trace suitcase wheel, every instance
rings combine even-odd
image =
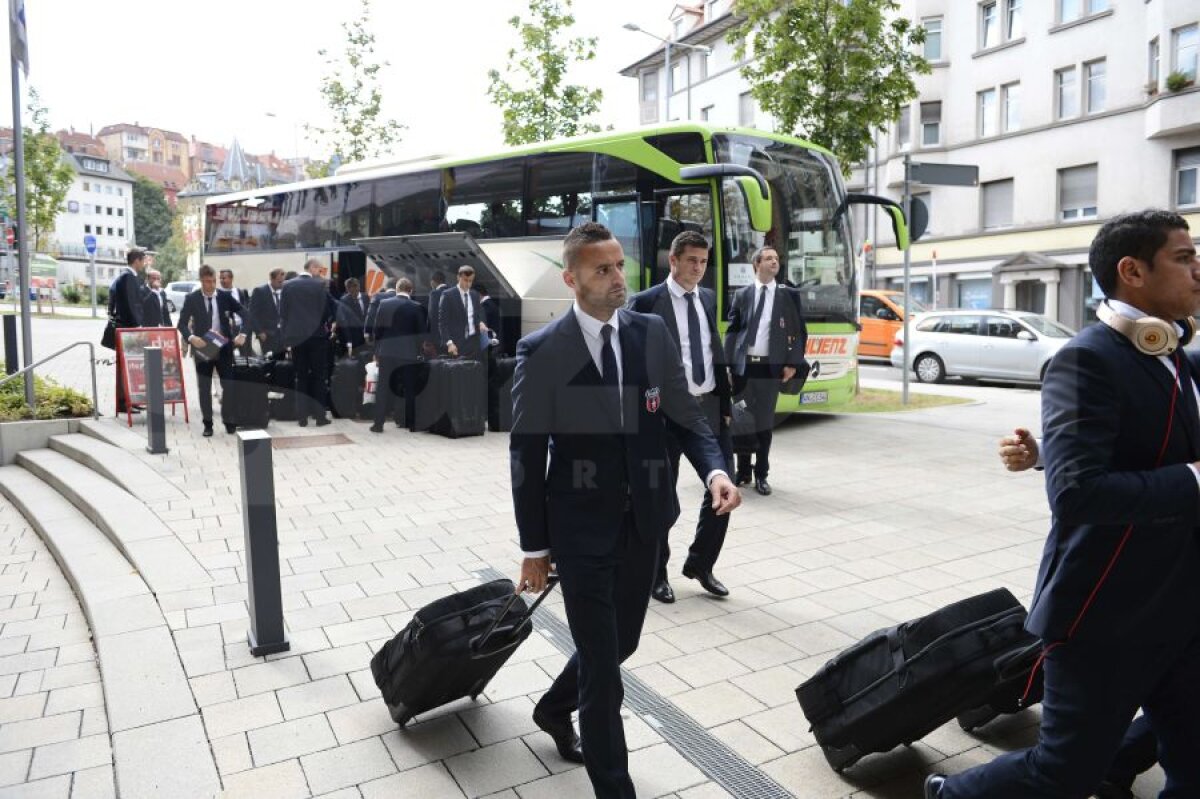
[[[852,744],[842,748],[822,745],[822,751],[827,761],[836,773],[840,774],[847,768],[853,765],[861,758],[862,754],[856,746]]]
[[[961,729],[969,733],[985,725],[995,719],[1000,714],[991,705],[985,705],[984,706],[963,712],[957,717],[957,721]]]

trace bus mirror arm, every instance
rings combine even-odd
[[[888,198],[873,195],[861,194],[847,194],[835,213],[834,217],[835,223],[851,204],[883,206],[890,216],[893,230],[898,249],[903,250],[908,249],[910,242],[910,233],[901,205],[895,201]]]
[[[716,177],[749,177],[754,179],[758,186],[762,200],[767,202],[770,198],[770,192],[769,185],[766,179],[759,171],[747,166],[725,163],[716,164],[699,164],[680,167],[680,176],[681,180],[698,180]]]

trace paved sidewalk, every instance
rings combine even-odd
[[[507,436],[452,440],[395,430],[372,436],[364,424],[342,420],[322,429],[272,424],[276,436],[343,435],[345,443],[274,451],[285,612],[293,649],[262,661],[248,654],[244,550],[235,441],[221,432],[207,440],[180,419],[168,420],[169,456],[130,450],[187,494],[150,505],[214,579],[214,587],[158,594],[228,795],[530,799],[589,795],[582,770],[561,762],[530,720],[533,705],[564,659],[541,633],[530,638],[476,703],[459,702],[400,731],[390,720],[368,671],[370,655],[428,601],[475,583],[482,568],[515,576],[518,556],[507,467]],[[796,702],[793,689],[840,649],[870,632],[981,591],[1005,585],[1027,601],[1049,521],[1040,476],[1006,474],[995,461],[995,439],[1013,423],[1037,417],[1037,392],[1001,396],[1002,414],[952,408],[899,418],[813,417],[791,420],[776,433],[769,499],[750,493],[734,516],[717,573],[733,592],[727,601],[712,600],[677,574],[698,512],[699,482],[688,473],[680,480],[683,516],[673,532],[675,605],[652,604],[640,648],[626,668],[726,745],[798,797],[920,797],[920,777],[931,768],[955,771],[1034,740],[1037,710],[999,721],[972,737],[949,724],[908,749],[865,759],[842,777],[827,768]],[[49,796],[99,796],[112,787],[107,731],[82,616],[52,559],[9,506],[0,506],[0,620],[0,714],[0,776],[21,796],[33,795],[33,781]],[[639,796],[703,799],[728,795],[683,758],[656,729],[632,715],[625,720]],[[1139,782],[1139,797],[1153,796],[1162,776]],[[561,617],[561,601],[554,595],[547,606]],[[62,684],[61,668],[80,672]],[[12,724],[37,724],[36,735]]]

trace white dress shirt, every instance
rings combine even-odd
[[[773,280],[766,285],[756,280],[750,308],[750,314],[752,319],[764,285],[768,288],[761,316],[758,322],[758,328],[754,345],[748,349],[747,354],[758,357],[767,357],[769,353],[769,343],[770,325],[773,314],[773,307],[777,284]]]
[[[668,277],[666,282],[671,301],[681,346],[681,357],[690,393],[694,396],[700,396],[712,392],[716,387],[714,370],[712,360],[712,339],[707,315],[700,298],[699,287],[693,290],[694,299],[689,300],[685,297],[686,289],[675,281],[673,277]],[[694,302],[700,322],[700,331],[704,369],[704,381],[700,385],[693,382],[690,337],[688,323],[688,302]]]
[[[222,332],[219,322],[219,304],[216,292],[212,295],[206,295],[201,291],[202,298],[204,298],[205,302],[211,306],[211,312],[210,329],[214,332],[220,335]]]

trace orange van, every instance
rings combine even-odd
[[[889,290],[862,290],[860,299],[859,322],[861,326],[858,351],[859,356],[866,357],[889,358],[892,350],[894,340],[903,323],[904,313],[904,296],[902,292]],[[925,311],[925,306],[914,298],[910,298],[909,303],[914,314]]]

